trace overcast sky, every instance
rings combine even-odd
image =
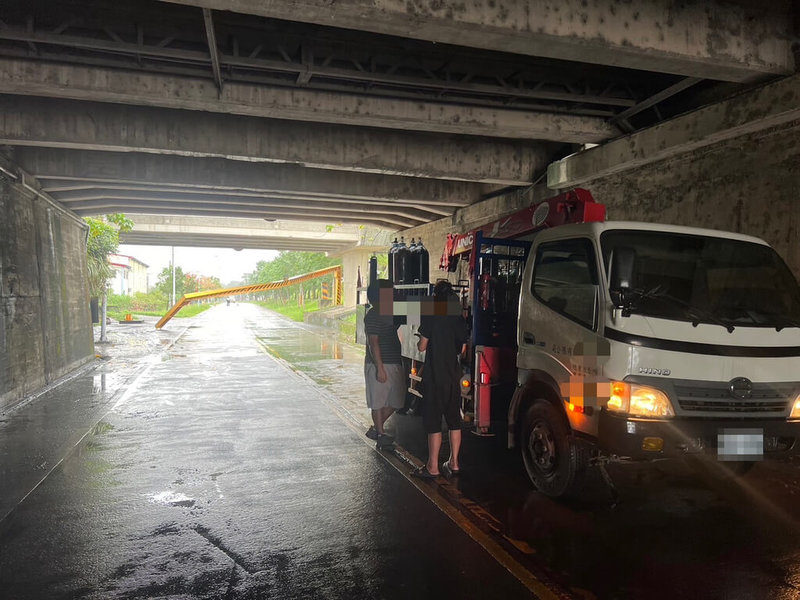
[[[246,249],[239,251],[230,249],[179,247],[175,246],[175,265],[181,267],[184,273],[191,273],[202,276],[217,276],[224,287],[228,283],[241,281],[244,275],[255,270],[258,262],[271,260],[279,253],[274,250],[254,250]],[[118,254],[131,256],[148,265],[149,283],[152,286],[156,284],[159,272],[170,265],[172,250],[171,246],[148,246],[120,244]]]

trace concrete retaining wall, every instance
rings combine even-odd
[[[606,204],[608,220],[629,220],[694,226],[738,232],[763,238],[776,249],[800,280],[800,121],[786,126],[762,131],[590,182],[583,186],[590,190],[597,201]],[[406,238],[421,236],[431,254],[431,280],[446,275],[438,267],[447,232],[460,233],[558,193],[541,185],[461,209],[455,216],[402,232]]]
[[[800,279],[800,121],[785,127],[766,130],[592,182],[586,185],[598,200],[608,205],[608,219],[644,221],[704,227],[758,236],[771,244],[785,260],[796,276]]]
[[[93,335],[89,307],[85,242],[87,227],[82,221],[24,188],[18,183],[0,172],[0,410],[7,408],[26,396],[94,359]]]

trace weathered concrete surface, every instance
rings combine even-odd
[[[794,75],[718,103],[678,117],[636,133],[555,162],[548,167],[548,186],[554,189],[563,189],[586,184],[601,178],[677,155],[694,151],[713,144],[770,128],[784,126],[800,118],[800,75]]]
[[[488,141],[466,137],[456,139],[430,134],[372,130],[368,128],[304,123],[169,109],[9,96],[0,98],[0,144],[56,147],[72,149],[155,153],[197,157],[213,157],[256,162],[288,162],[317,168],[514,185],[524,185],[549,162],[547,149],[540,143]]]
[[[800,211],[797,204],[800,185],[800,76],[795,75],[724,102],[681,116],[649,129],[563,159],[550,167],[548,181],[550,188],[586,187],[598,201],[607,205],[608,220],[630,220],[696,226],[745,233],[763,238],[779,252],[800,279]],[[560,190],[541,187],[524,189],[461,209],[451,217],[404,231],[405,236],[422,236],[431,253],[431,273],[443,273],[435,270],[448,232],[462,232],[556,194]]]
[[[608,219],[642,221],[707,227],[758,236],[770,243],[785,260],[796,276],[800,280],[800,155],[800,120],[790,125],[763,131],[626,172],[593,181],[589,186],[597,200],[608,205]]]
[[[743,233],[763,238],[774,247],[800,280],[800,210],[797,205],[800,186],[800,120],[694,150],[636,168],[592,180],[584,186],[591,191],[597,201],[606,204],[608,220],[629,220],[695,226]],[[437,269],[447,232],[460,233],[559,193],[542,186],[523,188],[516,192],[461,209],[451,218],[442,219],[402,232],[407,236],[422,237],[431,255],[431,278],[445,275]]]
[[[593,192],[595,199],[608,205],[608,219],[634,220],[706,227],[755,235],[766,240],[783,256],[796,276],[800,278],[800,212],[797,205],[800,186],[800,76],[796,75],[724,102],[687,114],[644,131],[564,159],[552,166],[548,177],[549,185],[586,187]]]
[[[577,143],[598,142],[613,136],[618,132],[602,118],[462,105],[456,106],[440,103],[300,89],[272,88],[261,85],[227,82],[221,91],[212,80],[151,73],[127,73],[118,69],[51,64],[0,58],[0,89],[7,94],[152,106],[280,119],[451,134],[487,136],[527,140],[533,139]]]
[[[693,2],[677,2],[673,0],[603,0],[591,3],[577,0],[488,0],[466,3],[455,0],[342,0],[332,3],[325,0],[304,0],[290,3],[258,0],[166,0],[175,3],[366,31],[522,54],[673,73],[704,78],[741,81],[757,78],[766,74],[786,74],[794,71],[791,50],[791,4],[788,0],[754,3],[701,0]]]
[[[94,355],[89,308],[85,243],[86,225],[62,209],[25,189],[6,174],[0,172],[0,409],[10,405],[93,359]]]
[[[468,205],[480,199],[481,185],[469,182],[397,176],[391,177],[368,173],[313,169],[294,164],[260,163],[219,159],[120,152],[83,151],[46,148],[19,147],[14,150],[14,160],[39,180],[47,193],[85,189],[90,183],[100,187],[113,185],[120,189],[137,189],[147,186],[179,187],[185,190],[270,194],[282,194],[288,197],[312,198],[323,196],[343,202],[413,206],[440,207],[445,210]]]

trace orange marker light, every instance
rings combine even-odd
[[[630,391],[629,385],[628,385],[623,382],[612,382],[611,386],[610,395],[607,405],[609,410],[622,411],[626,411],[628,406]]]

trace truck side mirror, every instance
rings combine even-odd
[[[618,247],[613,250],[610,261],[609,286],[609,290],[612,301],[616,308],[626,308],[629,303],[629,295],[634,286],[633,278],[636,258],[636,254],[634,249],[629,247]]]

